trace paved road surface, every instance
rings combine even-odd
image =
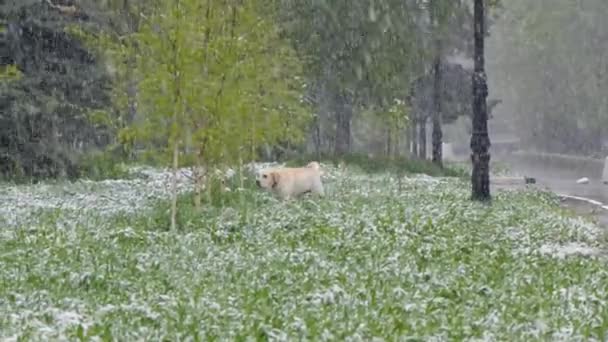
[[[568,170],[551,168],[544,165],[527,165],[520,163],[518,164],[510,164],[509,169],[517,174],[536,178],[538,185],[547,188],[556,193],[589,198],[603,203],[608,204],[608,185],[603,184],[600,179],[593,179],[584,171],[572,171]],[[589,184],[577,184],[576,181],[583,177],[587,177],[591,179]]]
[[[575,171],[564,169],[559,169],[538,163],[519,163],[510,162],[508,165],[509,170],[515,174],[535,178],[539,187],[548,189],[554,193],[587,198],[598,201],[608,206],[608,185],[603,184],[601,180],[592,178],[587,174],[598,174],[597,170],[579,170]],[[572,201],[568,200],[563,203],[583,215],[589,215],[596,216],[601,225],[608,228],[608,211],[599,209],[593,206],[576,201]],[[576,181],[583,177],[591,178],[589,184],[577,184]]]

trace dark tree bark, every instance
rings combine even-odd
[[[419,120],[419,141],[418,152],[420,153],[418,154],[419,158],[425,160],[427,157],[427,117],[425,116]]]
[[[488,92],[485,70],[484,69],[484,36],[485,30],[484,26],[485,17],[483,0],[475,0],[474,5],[474,65],[473,86],[473,106],[472,135],[470,144],[472,152],[471,158],[473,167],[472,178],[472,199],[479,201],[491,201],[489,174],[489,164],[490,158],[489,149],[491,144],[488,133],[487,122],[488,118],[486,101]]]
[[[136,66],[136,60],[134,57],[130,57],[127,62],[129,66],[127,70],[126,80],[128,84],[127,89],[128,115],[127,120],[129,125],[136,119],[138,105],[137,101],[138,87],[138,83],[135,77],[134,70]],[[132,13],[131,8],[130,0],[123,0],[123,13],[127,26],[128,33],[138,32],[139,24],[139,16]]]
[[[84,15],[64,13],[62,9],[46,1],[0,1],[0,23],[4,29],[0,37],[0,60],[17,68],[21,74],[20,78],[0,85],[0,177],[34,180],[67,176],[71,178],[77,177],[82,170],[77,164],[82,151],[106,147],[112,140],[112,130],[92,123],[86,114],[91,111],[108,108],[111,99],[108,91],[111,79],[105,69],[79,38],[64,29],[69,25],[89,25],[99,27],[98,23],[87,19]],[[28,108],[31,114],[25,116],[22,108]]]
[[[319,115],[317,114],[314,119],[313,128],[313,141],[315,150],[315,154],[318,161],[319,160],[321,156],[321,125]]]
[[[433,67],[434,80],[433,85],[433,110],[432,121],[433,125],[432,138],[432,159],[433,163],[443,168],[442,155],[442,140],[443,136],[442,127],[442,107],[441,103],[442,99],[442,83],[441,60],[441,44],[438,40],[437,47],[437,52]]]
[[[410,136],[411,142],[411,152],[414,157],[418,157],[418,121],[415,117],[412,121],[411,126],[411,138]]]
[[[431,14],[431,22],[435,29],[435,54],[433,64],[433,76],[432,127],[432,162],[438,166],[443,167],[442,158],[442,140],[443,136],[442,127],[442,90],[442,72],[441,68],[442,44],[439,34],[439,21],[436,15],[436,8],[437,4],[433,3]]]
[[[391,127],[387,127],[385,132],[386,136],[386,150],[385,152],[387,157],[391,157],[392,153],[392,142],[391,140],[392,136],[392,132],[390,128]]]
[[[348,154],[351,150],[351,123],[353,111],[352,106],[346,95],[342,95],[338,97],[335,115],[336,115],[336,134],[334,150],[334,154],[337,156]]]

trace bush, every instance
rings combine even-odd
[[[78,176],[81,177],[93,180],[114,179],[123,179],[129,177],[128,171],[124,159],[120,157],[115,153],[111,151],[97,151],[82,156],[78,161]]]

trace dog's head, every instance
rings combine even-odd
[[[273,171],[269,170],[263,170],[259,172],[258,173],[256,177],[256,185],[259,187],[267,189],[272,189],[276,187],[279,181],[280,176],[278,172]]]
[[[313,161],[309,163],[308,163],[306,167],[311,168],[318,171],[320,170],[320,166],[318,162],[314,161]]]

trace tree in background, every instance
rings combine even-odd
[[[0,175],[4,177],[25,178],[36,178],[66,176],[76,177],[80,174],[77,159],[87,151],[105,146],[111,134],[105,125],[89,121],[89,112],[106,108],[110,101],[108,91],[109,77],[95,56],[76,37],[65,30],[66,26],[75,23],[100,27],[98,23],[76,6],[61,6],[49,1],[20,0],[0,2],[0,54],[3,68],[9,67],[18,70],[20,77],[2,81],[0,95]]]
[[[35,75],[52,80],[51,74],[22,72],[32,65],[24,58],[17,64],[14,57],[21,51],[10,47],[29,41],[23,37],[16,39],[13,23],[24,18],[22,8],[53,14],[48,18],[60,18],[53,29],[57,37],[70,37],[70,52],[83,51],[87,56],[86,62],[73,60],[62,67],[87,73],[79,78],[85,84],[71,84],[66,90],[87,103],[69,107],[71,111],[59,111],[55,116],[40,116],[39,120],[62,117],[53,124],[59,129],[60,144],[85,145],[124,152],[130,157],[143,148],[166,163],[174,162],[194,167],[199,191],[208,166],[248,161],[265,145],[288,151],[300,149],[308,120],[307,105],[316,109],[310,133],[318,154],[330,152],[339,155],[356,151],[397,155],[408,151],[403,147],[404,135],[425,137],[424,122],[433,117],[435,161],[441,163],[441,125],[467,112],[464,98],[473,94],[460,85],[467,74],[447,61],[452,53],[468,54],[471,49],[465,33],[471,30],[465,24],[471,13],[465,1],[367,0],[354,3],[347,1],[282,0],[224,1],[113,0],[49,1],[30,0],[2,5],[5,27],[0,46],[7,52],[2,64],[15,66],[23,77],[4,80],[4,86],[10,85],[7,94],[18,91],[16,84]],[[38,137],[24,135],[28,130],[16,137],[7,129],[11,149],[35,141]],[[11,105],[23,108],[10,110],[22,119],[21,112],[31,109],[29,97],[21,96]],[[47,156],[56,152],[44,148],[55,145],[48,140],[32,147],[32,151]],[[57,44],[37,55],[56,64]],[[41,105],[66,102],[56,91],[41,101]],[[76,73],[69,71],[63,85],[69,84]],[[77,138],[86,132],[95,139]],[[35,24],[51,25],[52,19]],[[420,135],[414,127],[418,124],[421,128]],[[73,157],[71,150],[62,155]]]
[[[493,27],[492,37],[488,40],[489,50],[489,67],[493,72],[489,75],[493,91],[504,99],[503,112],[504,122],[511,125],[511,131],[520,138],[523,148],[540,150],[547,152],[592,155],[604,157],[608,152],[608,101],[605,95],[608,90],[608,60],[605,56],[605,47],[608,35],[608,23],[605,19],[608,14],[608,2],[600,0],[571,1],[565,0],[542,0],[531,2],[523,0],[511,0],[503,2],[499,12],[500,18]]]
[[[310,0],[299,1],[287,0],[281,2],[281,23],[299,55],[306,65],[310,102],[316,106],[317,112],[314,131],[315,150],[319,151],[324,139],[333,140],[326,149],[338,156],[352,151],[353,135],[352,120],[370,111],[388,114],[380,116],[372,115],[365,117],[375,120],[380,119],[393,127],[394,115],[388,115],[397,101],[405,102],[408,85],[419,73],[422,57],[420,47],[421,35],[415,18],[419,10],[416,1],[385,0],[381,1],[342,1],[322,2]],[[392,132],[385,128],[387,145]],[[402,111],[401,116],[405,117],[407,113]]]
[[[423,15],[416,16],[421,26],[425,28],[422,43],[419,48],[424,49],[426,58],[423,69],[423,75],[415,79],[411,84],[411,93],[413,129],[410,134],[410,139],[416,137],[416,143],[411,142],[412,153],[423,159],[427,158],[427,135],[426,128],[429,118],[432,123],[431,158],[435,164],[442,165],[443,126],[453,123],[461,116],[467,116],[472,117],[472,107],[473,95],[470,83],[473,70],[464,65],[458,64],[473,58],[473,43],[471,37],[473,33],[473,8],[470,1],[462,0],[447,1],[443,0],[431,0],[420,2]],[[501,101],[490,100],[489,113]],[[497,1],[488,1],[488,7],[497,7]],[[492,25],[492,20],[487,23]]]
[[[110,0],[90,1],[82,1],[83,7],[94,14],[99,25],[88,25],[81,23],[74,23],[68,26],[68,31],[76,37],[85,42],[89,49],[95,52],[110,76],[110,88],[111,104],[90,114],[90,118],[92,122],[103,124],[112,130],[111,141],[107,149],[111,151],[120,151],[122,155],[130,159],[134,159],[134,133],[129,128],[132,123],[138,119],[138,111],[137,96],[138,83],[135,72],[136,68],[137,44],[135,33],[139,31],[141,18],[149,15],[153,7],[149,1],[145,3],[141,0]]]
[[[442,155],[442,144],[443,134],[442,129],[443,101],[442,97],[443,91],[443,68],[446,51],[444,51],[446,45],[450,44],[449,37],[454,41],[460,41],[452,38],[459,28],[463,27],[462,20],[457,21],[453,18],[461,19],[463,15],[456,15],[461,12],[466,13],[468,8],[462,5],[461,1],[455,1],[429,0],[428,7],[433,43],[432,41],[431,47],[433,84],[432,99],[433,107],[431,116],[432,120],[432,162],[441,167],[443,166]]]
[[[427,158],[427,134],[426,129],[428,118],[432,123],[432,159],[435,164],[442,166],[442,143],[443,137],[442,128],[444,116],[453,116],[453,109],[445,106],[450,104],[442,97],[453,89],[444,89],[444,74],[449,67],[446,62],[446,58],[454,54],[467,56],[471,56],[470,45],[466,38],[470,29],[468,25],[470,14],[470,10],[465,1],[428,0],[419,3],[421,14],[417,16],[417,20],[422,28],[422,43],[418,48],[425,50],[425,59],[421,70],[422,76],[418,77],[410,84],[414,105],[414,131],[418,140],[418,144],[411,144],[417,148],[413,153],[423,159]],[[458,75],[450,77],[454,80]]]

